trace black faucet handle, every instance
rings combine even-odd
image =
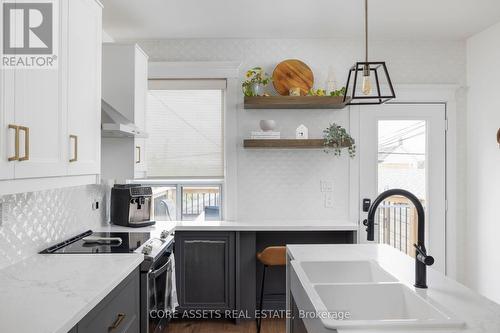
[[[416,259],[428,266],[429,266],[433,265],[435,261],[433,257],[429,255],[427,255],[425,247],[422,245],[413,244],[416,250]]]

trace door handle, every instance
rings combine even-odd
[[[73,140],[74,144],[74,153],[73,158],[69,159],[69,162],[76,162],[78,159],[78,136],[74,135],[69,135],[70,141]]]
[[[114,330],[119,327],[121,323],[124,319],[126,315],[123,313],[118,313],[116,319],[112,325],[108,327],[108,332],[110,332]]]
[[[138,151],[138,159],[136,160],[136,164],[142,163],[141,162],[141,148],[140,146],[136,146],[136,150]]]
[[[14,152],[14,156],[8,157],[8,161],[15,161],[19,160],[19,126],[11,124],[9,124],[8,127],[9,129],[13,129],[15,132],[15,142],[14,147],[15,145]]]
[[[371,205],[371,200],[367,198],[364,198],[362,204],[363,212],[368,212]]]
[[[30,145],[30,132],[28,127],[23,126],[19,126],[19,134],[22,130],[24,132],[25,142],[25,150],[24,155],[23,157],[19,157],[18,161],[25,161],[30,159],[30,149],[29,151]]]
[[[164,265],[157,269],[153,271],[151,271],[147,274],[149,275],[155,278],[156,278],[162,274],[166,271],[171,267],[171,259],[169,258],[167,262]]]

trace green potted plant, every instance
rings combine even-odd
[[[308,91],[307,96],[318,96],[322,97],[326,96],[335,97],[342,97],[344,96],[346,92],[346,88],[345,87],[339,88],[341,89],[330,91],[332,92],[327,93],[326,89],[314,89],[312,88]]]
[[[344,87],[341,88],[330,92],[330,96],[335,97],[343,97],[346,93],[346,88]]]
[[[355,157],[356,151],[355,141],[346,130],[346,129],[340,126],[335,123],[331,123],[330,126],[323,131],[324,143],[326,153],[331,153],[333,152],[335,156],[341,156],[342,149],[347,149],[350,157],[353,158]]]
[[[243,92],[245,96],[261,96],[265,95],[264,88],[270,83],[271,79],[266,72],[265,73],[261,67],[254,67],[246,72],[246,80],[242,84]]]

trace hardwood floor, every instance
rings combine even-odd
[[[173,321],[169,326],[168,333],[256,333],[256,325],[255,321],[244,321],[237,325],[230,321]],[[286,329],[285,319],[268,319],[262,321],[261,333],[284,333]]]

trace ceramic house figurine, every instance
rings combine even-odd
[[[296,139],[308,139],[308,129],[305,125],[301,124],[296,130]]]

